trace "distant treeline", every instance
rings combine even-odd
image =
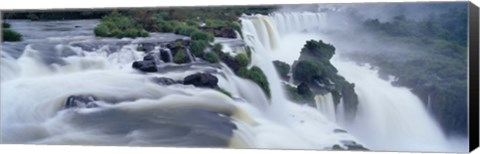
[[[206,18],[217,18],[222,20],[226,20],[236,18],[242,14],[267,14],[273,11],[277,6],[223,6],[219,7],[183,7],[161,8],[129,8],[107,9],[97,9],[75,10],[36,10],[14,11],[3,11],[3,19],[19,19],[42,20],[64,20],[87,19],[100,19],[106,15],[110,14],[113,11],[117,11],[122,13],[144,11],[167,12],[170,17],[179,20],[184,20],[193,16],[202,16]],[[219,16],[220,12],[223,15]]]
[[[375,66],[380,67],[380,73],[392,75],[398,77],[398,81],[394,82],[395,84],[408,87],[426,103],[431,102],[428,107],[432,114],[439,120],[440,124],[448,134],[456,134],[467,135],[467,77],[467,29],[468,21],[467,7],[453,7],[443,13],[433,14],[417,21],[402,15],[394,17],[391,21],[382,22],[377,19],[368,19],[363,24],[365,30],[375,33],[378,38],[387,41],[395,42],[398,46],[392,46],[392,49],[377,49],[381,52],[357,52],[349,56],[361,62],[367,62]],[[404,47],[407,51],[395,52],[389,52],[400,46]]]

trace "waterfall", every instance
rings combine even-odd
[[[444,151],[448,150],[448,143],[440,127],[428,113],[421,100],[408,89],[403,87],[393,87],[390,81],[386,81],[379,78],[377,70],[370,70],[370,66],[359,66],[352,62],[348,62],[336,59],[333,63],[338,69],[339,73],[349,81],[355,83],[355,90],[359,98],[358,114],[354,123],[346,124],[349,131],[355,134],[370,147],[381,150],[406,150],[404,149],[419,151]]]
[[[331,93],[329,93],[325,95],[317,95],[314,97],[315,99],[316,108],[326,116],[332,121],[334,122],[337,121],[336,115],[336,111],[334,102]]]
[[[290,102],[286,97],[268,51],[259,41],[259,37],[245,30],[246,43],[253,47],[252,64],[260,67],[267,76],[271,91],[272,97],[268,98],[257,84],[247,79],[238,77],[224,64],[186,64],[156,63],[163,68],[160,73],[143,73],[131,68],[132,62],[144,59],[145,54],[168,54],[168,60],[172,59],[170,51],[155,47],[153,52],[148,53],[136,51],[137,45],[144,42],[161,41],[162,37],[155,37],[128,39],[95,38],[87,35],[79,38],[74,31],[64,31],[66,36],[52,41],[50,37],[29,42],[18,59],[11,59],[7,65],[3,65],[3,59],[10,59],[2,54],[1,115],[1,138],[3,143],[99,145],[168,146],[188,146],[254,148],[330,149],[336,144],[346,149],[346,143],[359,142],[355,137],[345,133],[334,133],[340,127],[332,122],[316,109]],[[209,72],[218,78],[218,86],[232,94],[231,98],[215,90],[180,84],[166,85],[155,82],[155,78],[164,77],[180,82],[187,76],[199,72]],[[77,108],[65,109],[65,101],[83,95],[94,98],[99,107],[93,108]],[[11,21],[18,27],[40,27],[47,26],[53,29],[50,23],[40,22],[28,23]],[[62,49],[74,50],[71,55],[51,54],[49,46],[63,45]],[[266,33],[273,33],[274,23],[264,27]],[[36,31],[31,31],[25,35],[37,35]],[[47,34],[55,36],[56,32],[52,31]],[[261,22],[273,22],[267,18]],[[60,25],[68,25],[70,21],[60,21],[66,23]],[[85,26],[93,28],[95,24]],[[14,46],[22,44],[6,44]]]
[[[372,150],[424,151],[446,151],[450,148],[438,125],[427,113],[420,100],[406,88],[392,86],[390,82],[379,79],[377,72],[365,66],[359,66],[352,62],[343,61],[337,56],[332,59],[332,63],[349,82],[353,82],[360,102],[355,120],[351,123],[346,123],[343,119],[345,113],[343,100],[335,107],[331,93],[315,96],[316,108],[289,101],[272,61],[279,60],[292,64],[299,57],[301,49],[308,39],[323,39],[324,35],[317,31],[327,27],[327,14],[312,12],[276,12],[269,15],[241,16],[243,40],[247,46],[252,47],[251,65],[260,67],[268,80],[271,97],[267,97],[259,86],[253,81],[239,77],[225,64],[200,63],[188,64],[157,63],[162,69],[154,73],[140,72],[132,68],[132,62],[143,59],[147,53],[136,51],[136,46],[146,40],[161,43],[166,38],[179,38],[173,34],[157,34],[162,36],[151,36],[146,38],[132,39],[94,38],[92,29],[97,23],[93,21],[57,21],[53,24],[48,22],[11,21],[14,29],[25,34],[26,42],[6,44],[11,49],[26,44],[17,60],[2,51],[1,80],[1,143],[105,145],[162,146],[259,148],[300,149],[318,149],[329,150],[336,145],[346,149],[349,143],[358,143]],[[169,85],[155,82],[160,77],[182,82],[185,77],[200,72],[208,72],[218,78],[218,86],[230,93],[230,97],[216,90],[177,83]],[[65,109],[65,101],[73,96],[83,96],[96,97],[99,107]],[[81,33],[71,30],[63,30],[60,38],[55,27],[73,24],[82,25]],[[155,48],[153,54],[168,55],[163,61],[172,61],[171,50]],[[58,47],[59,53],[53,52],[51,46]],[[187,56],[193,61],[190,51],[186,49]],[[41,31],[46,27],[54,30],[50,31]],[[337,53],[342,52],[342,47],[338,46]],[[72,50],[67,54],[58,54]]]
[[[451,149],[441,129],[434,119],[428,114],[420,99],[407,89],[402,87],[394,87],[390,82],[380,79],[377,72],[373,71],[366,67],[358,66],[352,62],[345,62],[338,60],[338,56],[332,59],[334,65],[346,79],[356,85],[355,90],[359,98],[358,112],[353,123],[346,123],[342,118],[344,113],[342,100],[336,110],[329,95],[315,97],[318,110],[332,122],[337,122],[344,127],[352,134],[359,137],[361,141],[366,143],[366,147],[377,150],[420,151],[449,151]],[[323,34],[317,30],[325,27],[326,16],[322,13],[295,12],[285,13],[279,12],[265,16],[257,15],[253,16],[243,17],[242,24],[244,28],[243,30],[247,44],[253,46],[256,52],[266,52],[266,56],[292,64],[295,59],[298,59],[300,50],[308,39],[322,39]],[[342,47],[337,47],[337,53],[341,52]],[[285,40],[289,41],[285,43],[278,43]],[[282,51],[283,48],[288,48],[288,51]],[[282,36],[278,38],[271,38],[275,36]],[[269,27],[273,24],[276,27]],[[261,69],[268,69],[265,66]],[[331,42],[334,46],[336,42]]]

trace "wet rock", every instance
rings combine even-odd
[[[153,43],[140,43],[137,48],[138,51],[142,51],[146,52],[151,51],[155,48],[155,44]]]
[[[98,100],[93,96],[91,95],[79,95],[75,96],[72,96],[68,97],[65,103],[65,108],[92,108],[99,107],[98,104],[97,104],[94,102]]]
[[[169,51],[166,49],[160,49],[160,59],[166,63],[172,62],[171,57],[172,59],[173,55],[170,55],[170,51]]]
[[[150,54],[146,55],[143,59],[144,61],[148,61],[153,60],[155,59],[154,54]]]
[[[170,78],[162,77],[156,77],[152,79],[152,81],[158,84],[165,85],[170,85],[177,84],[178,82]]]
[[[132,65],[132,67],[138,70],[145,72],[157,72],[157,68],[155,62],[152,60],[148,61],[135,61]]]
[[[342,144],[348,148],[345,150],[358,150],[363,151],[368,150],[368,149],[359,144],[354,141],[351,141],[345,140],[340,142],[342,143]]]
[[[338,129],[334,129],[333,132],[336,133],[347,133],[347,131],[346,130]]]
[[[186,77],[185,76],[183,83],[186,85],[190,85],[190,84],[195,86],[198,87],[214,88],[217,87],[218,81],[217,77],[216,77],[213,75],[206,73],[197,73],[195,74],[190,75]]]
[[[299,93],[301,95],[308,95],[308,96],[312,95],[312,92],[309,87],[306,83],[303,82],[301,83],[297,86],[297,93]]]

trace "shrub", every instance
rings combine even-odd
[[[253,66],[250,70],[248,74],[249,78],[250,79],[259,85],[268,97],[271,97],[270,89],[269,88],[269,84],[266,76],[262,70],[258,67],[257,66]]]
[[[2,35],[3,41],[21,41],[22,39],[22,35],[17,32],[14,31],[9,29],[2,29]]]
[[[221,44],[218,43],[214,44],[214,46],[212,48],[213,51],[216,52],[222,52],[223,46]]]
[[[232,97],[231,93],[221,88],[217,87],[214,89],[230,97],[231,99]]]
[[[195,27],[183,25],[179,25],[175,28],[174,33],[176,34],[188,36],[191,36],[192,34],[193,33],[198,30]]]
[[[192,33],[191,34],[190,36],[192,40],[204,40],[209,42],[213,41],[214,38],[212,34],[206,32],[200,31],[196,31]]]
[[[244,67],[248,66],[248,65],[250,62],[249,58],[247,57],[248,56],[242,53],[239,53],[241,54],[237,54],[235,57],[235,61],[236,60],[240,67]]]
[[[246,67],[242,67],[238,69],[237,74],[239,76],[243,78],[248,78],[249,74],[249,71]]]
[[[205,60],[211,63],[218,63],[219,61],[219,56],[214,52],[206,52],[203,57]]]
[[[246,48],[246,52],[249,59],[253,58],[252,57],[252,53],[251,48],[247,46]]]
[[[208,42],[207,42],[203,40],[193,40],[190,45],[189,47],[191,52],[197,57],[199,57],[203,56],[205,48],[208,46]]]
[[[124,37],[128,37],[132,38],[139,37],[147,37],[149,34],[143,29],[136,26],[138,24],[130,17],[124,16],[117,12],[113,12],[109,15],[103,18],[101,23],[94,28],[94,33],[96,36],[103,37],[115,37],[119,38]]]
[[[157,27],[159,32],[163,32],[167,33],[169,32],[173,32],[175,27],[169,22],[165,21],[160,21],[159,23],[158,21]]]
[[[10,28],[12,26],[8,23],[4,22],[2,24],[2,28]]]
[[[310,83],[319,78],[322,74],[322,68],[321,64],[310,61],[309,61],[303,60],[305,61],[301,61],[296,64],[293,69],[293,78],[298,81],[309,83]]]
[[[173,58],[173,61],[178,64],[187,63],[189,62],[189,58],[188,57],[183,49],[180,49],[180,51],[179,49]]]
[[[109,35],[109,30],[107,26],[105,25],[100,24],[100,25],[95,27],[94,30],[94,34],[97,36],[109,36],[110,34]]]
[[[308,40],[302,49],[301,52],[301,59],[306,60],[304,59],[313,58],[319,58],[323,61],[327,61],[332,58],[335,53],[335,47],[330,44],[327,44],[325,43],[321,40],[317,41],[313,40]]]
[[[269,97],[271,96],[269,86],[268,80],[266,76],[262,70],[258,67],[257,66],[253,66],[249,71],[246,67],[240,67],[236,72],[236,74],[240,77],[252,80],[253,81],[263,90],[265,94]]]
[[[288,74],[290,71],[290,65],[284,62],[276,60],[276,61],[273,62],[274,65],[281,78],[283,78],[285,80],[289,79],[288,78]]]

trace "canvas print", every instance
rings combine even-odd
[[[441,152],[468,152],[467,89],[468,59],[467,48],[468,2],[432,2],[428,3],[372,3],[239,6],[193,7],[114,8],[75,10],[2,10],[1,77],[1,144],[9,144],[186,147],[334,150]]]

